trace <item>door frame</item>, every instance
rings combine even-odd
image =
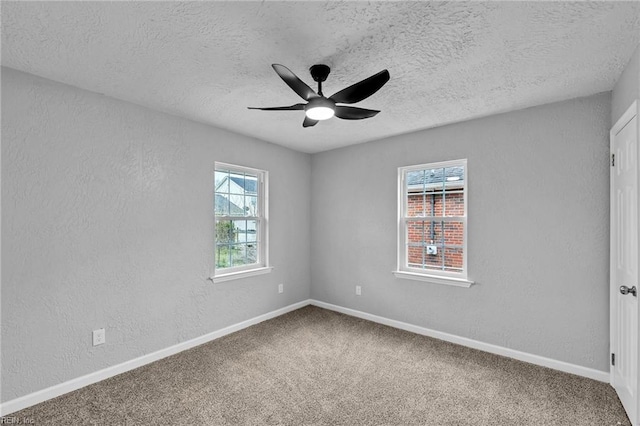
[[[610,185],[610,280],[609,284],[610,306],[610,354],[616,353],[617,344],[616,319],[614,318],[616,298],[618,295],[618,289],[615,278],[615,270],[612,266],[615,260],[613,248],[616,244],[613,226],[614,196],[613,198],[614,190],[613,186],[614,180],[614,168],[611,163],[614,153],[613,146],[614,136],[619,133],[635,116],[637,125],[636,131],[640,142],[640,102],[635,100],[613,126],[610,131],[609,151]],[[636,413],[636,419],[629,419],[634,426],[640,424],[640,387],[636,385],[637,393],[635,397]],[[610,364],[610,384],[615,387],[614,378],[614,367]],[[640,385],[640,369],[639,367],[635,380],[637,385]],[[639,171],[637,184],[640,192],[640,173]],[[640,158],[640,148],[636,154]],[[640,282],[635,285],[640,287]],[[637,361],[640,368],[640,360]],[[640,308],[640,300],[638,305]],[[638,317],[640,322],[640,314]]]

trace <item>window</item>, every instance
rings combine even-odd
[[[394,274],[398,277],[468,287],[473,283],[467,279],[467,185],[466,160],[457,160],[444,162],[419,165],[399,168],[398,266]]]
[[[215,223],[215,273],[211,280],[216,282],[269,272],[267,239],[268,233],[267,208],[267,172],[265,171],[221,163],[215,163],[215,188],[214,201]]]

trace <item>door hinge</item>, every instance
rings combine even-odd
[[[611,365],[614,366],[615,366],[615,354],[613,353],[611,353]]]
[[[611,166],[614,167],[615,167],[615,154],[612,153],[611,156]]]

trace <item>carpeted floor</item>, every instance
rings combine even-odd
[[[12,417],[32,419],[35,425],[249,425],[502,425],[564,425],[614,426],[630,424],[612,388],[607,384],[490,354],[309,306],[192,349],[13,414]]]

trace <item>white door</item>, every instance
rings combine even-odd
[[[611,200],[610,280],[611,350],[612,354],[611,381],[633,425],[640,425],[638,385],[638,317],[638,294],[640,290],[638,267],[639,260],[638,243],[638,134],[640,130],[638,122],[638,103],[636,101],[611,130]]]

